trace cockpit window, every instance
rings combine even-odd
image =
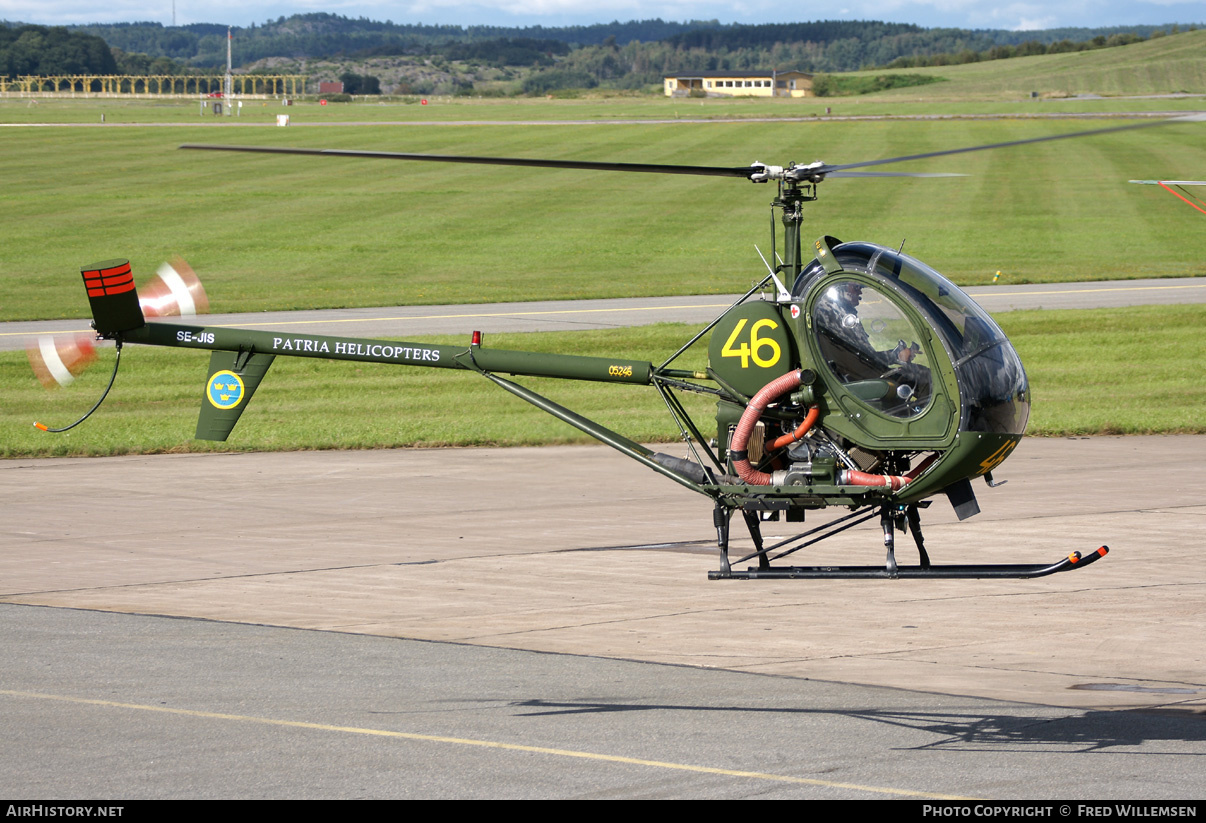
[[[891,250],[874,247],[878,250],[870,260],[874,270],[897,280],[909,296],[937,320],[937,327],[951,351],[963,398],[967,430],[1020,434],[1024,432],[1029,412],[1028,381],[1017,353],[995,321],[964,293],[938,272],[918,260]]]
[[[917,341],[922,338],[900,309],[878,290],[853,280],[839,280],[828,286],[813,306],[813,325],[824,361],[837,379],[850,391],[873,408],[894,417],[909,418],[920,414],[927,407],[932,393],[930,356]]]
[[[860,257],[866,262],[855,270],[876,272],[896,282],[924,310],[938,321],[939,330],[951,347],[956,363],[975,354],[977,350],[1008,339],[992,319],[962,291],[941,274],[920,261],[890,249],[871,244],[853,243],[840,247],[852,264]]]
[[[950,353],[959,381],[967,430],[1023,434],[1028,419],[1029,409],[1028,381],[1017,353],[997,324],[963,292],[942,275],[922,262],[892,249],[872,243],[843,243],[833,248],[834,258],[844,270],[879,275],[894,283],[901,293],[928,317]],[[803,299],[813,283],[825,275],[825,269],[814,261],[801,272],[793,287],[793,296]],[[822,348],[835,345],[840,336],[829,336],[829,343],[822,342]]]

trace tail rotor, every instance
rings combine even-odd
[[[160,266],[155,275],[141,288],[137,290],[137,305],[144,318],[185,317],[208,313],[209,301],[203,285],[191,266],[179,256]],[[36,377],[49,390],[69,385],[97,359],[94,336],[83,332],[41,335],[28,341],[26,348],[31,366]],[[138,312],[131,307],[135,320]]]
[[[71,384],[97,357],[94,343],[91,336],[83,333],[43,335],[30,340],[27,345],[27,354],[35,376],[48,390]]]

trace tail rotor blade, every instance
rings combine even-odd
[[[145,317],[193,316],[207,313],[209,305],[206,293],[198,277],[186,261],[178,257],[161,265],[152,279],[138,292],[140,306]]]
[[[27,353],[32,369],[39,380],[46,388],[51,389],[69,385],[96,359],[95,345],[89,335],[81,333],[74,335],[43,335],[28,342]]]

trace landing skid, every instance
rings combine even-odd
[[[728,537],[731,511],[718,505],[714,515],[722,568],[708,573],[709,580],[736,579],[971,579],[998,578],[1023,579],[1035,578],[1086,567],[1108,554],[1108,547],[1104,545],[1083,557],[1078,551],[1052,564],[963,564],[932,565],[924,547],[917,506],[884,507],[879,510],[887,553],[884,566],[773,566],[771,562],[875,517],[877,512],[857,512],[768,547],[764,547],[757,514],[743,511],[756,551],[736,561],[739,565],[757,557],[759,566],[734,572],[728,558]],[[894,531],[906,529],[913,534],[921,562],[915,566],[898,566],[894,554]],[[812,539],[785,550],[771,558],[771,552],[818,534]]]
[[[1076,552],[1051,565],[1027,564],[946,565],[930,566],[897,566],[893,571],[884,566],[835,566],[751,568],[745,571],[709,572],[709,579],[946,579],[1001,578],[1025,579],[1041,577],[1088,566],[1108,553],[1108,547],[1103,546],[1086,556]]]

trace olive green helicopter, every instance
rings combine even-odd
[[[1014,451],[1027,426],[1032,393],[1020,357],[1000,327],[961,289],[928,265],[892,247],[820,236],[802,255],[802,206],[817,199],[817,186],[829,177],[951,176],[858,170],[891,163],[1139,128],[1159,123],[1142,123],[863,162],[713,167],[245,146],[183,145],[182,149],[250,152],[601,171],[718,176],[777,186],[771,205],[782,226],[781,246],[771,231],[777,251],[761,280],[660,364],[623,359],[492,349],[474,332],[468,345],[431,344],[182,324],[161,318],[146,323],[128,260],[111,260],[82,268],[97,338],[116,342],[115,375],[124,343],[211,350],[196,438],[226,441],[277,355],[468,370],[712,502],[720,562],[710,579],[855,578],[1033,578],[1084,567],[1106,555],[1106,546],[1048,564],[932,565],[924,545],[919,514],[938,494],[947,497],[960,521],[979,512],[972,481],[982,478],[994,488],[993,471]],[[687,458],[656,452],[515,382],[518,375],[650,386],[660,394],[687,448]],[[795,552],[874,518],[880,520],[887,559],[880,565],[798,566],[783,562]],[[849,511],[824,524],[768,546],[760,533],[763,521],[802,522],[809,511],[834,507]],[[716,400],[715,428],[692,419],[680,397],[685,393],[700,393]],[[729,556],[730,521],[740,511],[755,550],[733,561]],[[681,354],[707,337],[708,366],[703,371],[674,367]],[[896,562],[895,533],[910,533],[920,558],[915,566]]]

